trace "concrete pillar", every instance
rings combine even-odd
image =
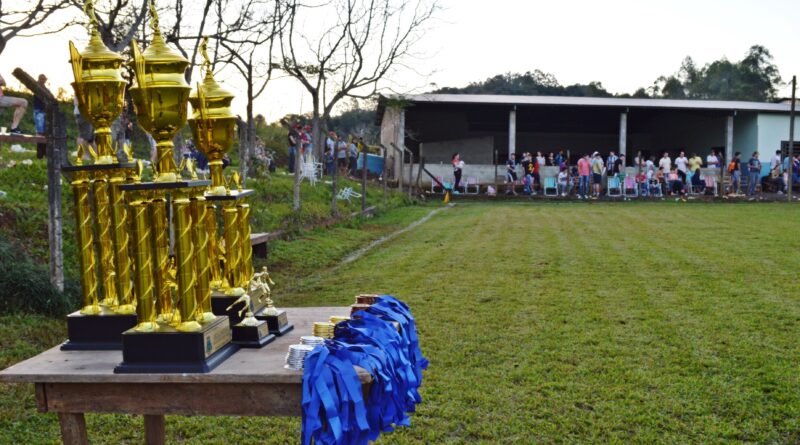
[[[734,117],[735,116],[731,115],[727,117],[726,127],[725,152],[725,164],[729,163],[733,157],[733,143],[734,121]]]
[[[620,115],[619,141],[619,146],[618,150],[620,155],[624,155],[627,157],[626,149],[627,145],[627,112],[622,112]]]
[[[511,154],[516,152],[516,107],[510,111],[509,116],[509,145],[508,149],[509,159]]]

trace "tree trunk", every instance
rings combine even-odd
[[[293,196],[293,210],[297,212],[301,209],[300,195],[301,173],[302,167],[303,169],[302,163],[301,150],[299,146],[295,151],[295,169],[294,173]],[[301,141],[298,141],[298,145],[301,145]]]
[[[362,212],[366,209],[367,179],[367,159],[368,147],[361,139],[362,151],[362,175],[361,202]]]

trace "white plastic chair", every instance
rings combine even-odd
[[[301,181],[304,179],[308,179],[312,186],[315,186],[318,179],[319,179],[318,174],[318,170],[313,162],[304,162],[301,167],[301,178],[300,176]]]
[[[345,200],[349,203],[352,198],[361,198],[362,194],[353,191],[352,187],[347,187],[342,189],[341,189],[337,195],[337,200]]]
[[[477,177],[472,176],[467,178],[464,187],[465,194],[479,194],[480,190],[480,186]],[[472,188],[473,192],[469,192]]]

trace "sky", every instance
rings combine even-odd
[[[560,0],[556,1],[522,0],[441,0],[442,8],[415,49],[416,57],[405,62],[406,67],[396,69],[383,85],[387,92],[418,93],[445,86],[459,87],[501,73],[540,70],[553,74],[562,85],[599,81],[612,93],[633,93],[637,88],[650,86],[658,76],[674,74],[687,54],[700,66],[723,57],[739,61],[753,44],[762,44],[770,50],[784,80],[789,81],[794,74],[800,74],[800,0]],[[70,88],[71,77],[67,41],[73,38],[81,49],[87,39],[84,29],[74,28],[55,35],[13,39],[0,57],[0,72],[12,86],[16,84],[10,72],[18,66],[33,74],[44,72],[49,77],[51,89]],[[310,112],[309,98],[293,79],[273,80],[255,104],[255,110],[272,122],[289,113]],[[244,87],[232,72],[219,74],[218,78],[232,93],[243,95]],[[244,114],[245,100],[240,97],[234,101],[234,112]],[[790,89],[786,86],[780,90],[780,96],[790,96]]]

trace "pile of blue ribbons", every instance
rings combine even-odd
[[[318,346],[306,356],[304,368],[302,409],[302,443],[321,445],[367,444],[371,440],[377,439],[381,432],[393,432],[394,425],[410,426],[409,412],[415,412],[415,404],[422,402],[418,390],[422,381],[422,370],[427,368],[428,362],[421,354],[414,319],[407,305],[392,296],[382,295],[367,309],[356,313],[352,319],[335,325],[334,338]],[[365,403],[359,378],[353,365],[363,368],[371,373],[373,380],[368,397],[369,405]],[[392,322],[400,324],[399,332]]]

